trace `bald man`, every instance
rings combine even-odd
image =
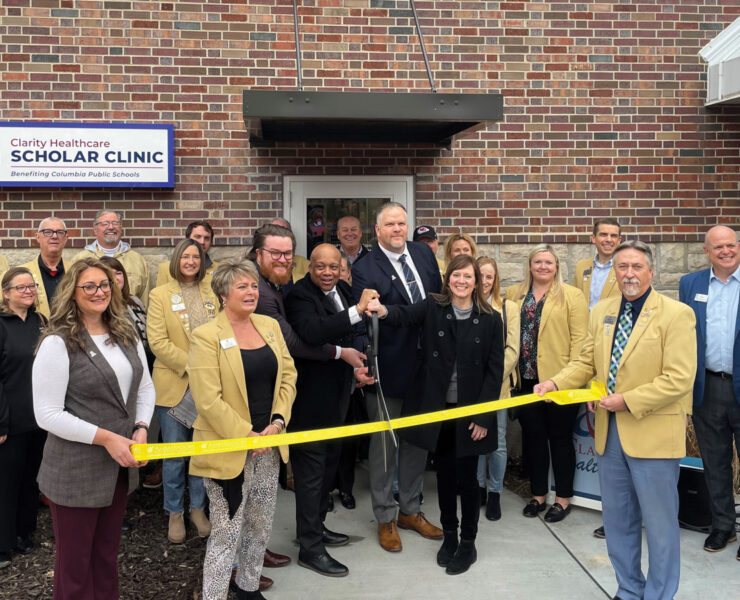
[[[377,293],[372,290],[365,290],[357,304],[353,304],[351,290],[348,284],[340,279],[340,250],[329,244],[320,244],[311,252],[308,274],[297,282],[285,302],[287,320],[300,338],[307,344],[314,346],[329,344],[343,347],[350,346],[356,333],[355,329],[368,303]],[[298,564],[323,575],[335,577],[348,575],[348,568],[331,557],[325,547],[343,545],[349,542],[348,536],[328,530],[324,523],[328,509],[329,492],[333,488],[341,444],[334,442],[317,442],[297,445],[291,449],[296,501],[296,521],[297,537],[300,546]],[[345,420],[354,383],[353,368],[344,361],[330,360],[312,360],[296,358],[295,362],[298,374],[296,399],[293,405],[290,427],[294,432],[342,425]],[[372,381],[365,379],[358,371],[360,381],[368,383]]]
[[[733,436],[740,454],[740,253],[736,231],[720,225],[711,228],[706,235],[703,249],[712,265],[708,268],[683,276],[679,283],[679,300],[693,308],[696,318],[697,354],[697,369],[693,393],[693,421],[702,458],[712,514],[712,529],[704,544],[704,550],[711,552],[720,551],[736,540],[735,525],[736,519],[733,491],[732,454]],[[740,549],[737,556],[740,561]]]

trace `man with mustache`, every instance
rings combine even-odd
[[[552,378],[536,385],[533,390],[542,396],[554,390],[580,388],[594,378],[607,384],[608,393],[597,403],[595,445],[599,456],[599,474],[608,553],[616,575],[618,590],[614,598],[624,600],[672,600],[678,588],[680,569],[680,546],[677,485],[680,459],[685,456],[685,432],[696,368],[695,314],[687,306],[652,290],[653,264],[651,249],[641,241],[627,241],[616,247],[614,265],[621,297],[612,297],[598,303],[591,311],[587,337],[579,356]],[[641,570],[642,524],[645,528],[650,566],[646,577]]]
[[[36,235],[36,239],[41,251],[37,258],[22,265],[30,271],[37,286],[38,311],[49,318],[51,302],[57,287],[65,272],[65,268],[62,256],[62,252],[68,240],[66,225],[63,221],[52,216],[43,219],[39,225]]]
[[[679,299],[691,307],[697,320],[698,365],[693,394],[693,421],[701,454],[712,514],[712,531],[705,541],[704,550],[714,553],[725,548],[728,542],[736,541],[735,524],[736,519],[733,491],[732,454],[733,438],[740,443],[740,252],[736,233],[731,228],[721,225],[711,228],[706,234],[704,249],[712,267],[682,277],[679,284]],[[740,561],[740,549],[737,556]]]
[[[108,209],[101,209],[95,217],[93,225],[93,233],[96,239],[85,247],[85,249],[73,257],[72,262],[91,257],[99,258],[103,256],[110,256],[119,260],[125,269],[128,277],[130,293],[138,297],[146,307],[150,287],[148,266],[145,260],[139,253],[132,250],[130,244],[122,240],[122,214]]]

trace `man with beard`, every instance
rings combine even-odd
[[[287,319],[303,341],[317,346],[324,343],[346,346],[352,343],[354,336],[354,326],[360,322],[368,303],[377,293],[372,290],[364,290],[358,303],[353,305],[350,286],[339,280],[341,256],[339,250],[329,244],[320,244],[313,249],[310,259],[309,274],[296,283],[286,302]],[[326,547],[348,544],[349,536],[331,531],[324,524],[329,504],[329,492],[333,488],[341,445],[336,440],[295,445],[291,449],[291,463],[293,467],[296,501],[297,538],[300,545],[299,564],[323,575],[336,577],[347,575],[349,569],[327,554]],[[338,426],[344,423],[354,382],[352,367],[342,361],[295,358],[298,374],[296,399],[292,410],[291,427],[299,431]],[[373,383],[358,370],[357,376],[360,383]]]
[[[51,301],[58,285],[64,274],[65,270],[62,253],[68,239],[66,226],[63,221],[54,217],[46,217],[39,225],[36,236],[40,249],[39,257],[21,266],[27,268],[31,273],[37,286],[38,311],[48,318],[50,314]]]
[[[534,392],[543,395],[554,390],[580,388],[594,378],[607,384],[607,395],[597,403],[595,443],[599,458],[599,474],[607,549],[618,583],[617,599],[671,600],[678,589],[680,568],[680,543],[677,488],[680,459],[685,456],[687,415],[691,412],[692,391],[697,363],[694,313],[689,307],[652,290],[653,264],[651,249],[641,241],[627,241],[618,246],[614,255],[614,266],[621,295],[600,302],[591,310],[587,337],[580,354],[554,377],[534,386]],[[641,570],[642,530],[644,525],[649,555],[649,569],[646,577]]]
[[[94,218],[93,230],[96,240],[84,247],[85,249],[72,258],[72,262],[91,257],[99,258],[103,256],[109,256],[118,259],[124,267],[128,278],[130,293],[138,297],[146,307],[150,287],[148,267],[143,257],[138,253],[132,250],[130,244],[121,240],[122,234],[122,215],[118,212],[106,209],[101,209]]]

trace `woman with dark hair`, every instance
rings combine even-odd
[[[448,265],[441,294],[430,294],[424,301],[411,305],[383,306],[377,300],[371,301],[368,310],[376,312],[391,325],[402,325],[420,328],[421,351],[413,379],[412,392],[403,405],[403,415],[429,412],[499,399],[504,361],[503,326],[500,315],[493,311],[482,292],[481,275],[474,258],[468,255],[461,255],[454,258]],[[438,565],[446,567],[447,574],[458,574],[466,571],[477,558],[475,546],[480,507],[477,477],[478,456],[492,452],[497,446],[497,436],[487,434],[496,431],[496,412],[404,430],[402,434],[411,444],[436,453],[437,487],[444,537],[443,543],[437,555]],[[461,497],[461,521],[457,520],[457,492]],[[461,538],[458,544],[458,525],[461,531]]]
[[[156,392],[156,412],[164,443],[189,441],[192,437],[192,423],[184,419],[177,420],[170,411],[182,402],[184,407],[192,404],[186,367],[192,331],[197,327],[211,321],[216,315],[217,299],[205,277],[205,261],[203,247],[194,240],[186,239],[179,242],[173,252],[169,268],[172,281],[157,287],[150,293],[147,323],[147,334],[152,352],[156,357],[152,376]],[[173,543],[185,542],[184,500],[186,481],[189,489],[190,509],[190,520],[202,538],[210,534],[211,526],[205,513],[206,493],[201,477],[187,474],[186,458],[173,458],[163,460],[164,510],[169,513],[168,538]]]
[[[35,348],[46,320],[41,313],[37,312],[37,287],[30,271],[22,267],[15,267],[8,270],[2,278],[2,299],[0,303],[0,569],[10,564],[12,551],[28,555],[33,549],[32,534],[36,527],[39,491],[36,478],[41,461],[46,432],[39,428],[34,417],[31,376]]]
[[[113,271],[95,258],[84,258],[68,268],[56,291],[49,326],[41,341],[33,367],[33,398],[35,415],[38,425],[49,432],[38,477],[40,490],[50,501],[56,544],[54,575],[54,600],[89,598],[118,598],[118,549],[127,497],[137,487],[139,463],[131,456],[130,445],[144,443],[154,404],[154,390],[147,370],[143,346],[126,316],[120,292],[113,282]]]

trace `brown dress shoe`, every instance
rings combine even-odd
[[[399,512],[398,517],[398,527],[402,529],[408,529],[416,531],[424,538],[436,540],[443,538],[443,530],[431,524],[425,517],[423,512],[419,512],[415,514],[409,515]]]
[[[379,543],[384,550],[391,552],[398,552],[402,550],[402,545],[398,530],[394,521],[383,523],[379,523],[378,528],[378,535]]]
[[[268,549],[265,549],[263,564],[264,567],[271,568],[277,568],[286,566],[291,563],[291,558],[285,555],[280,554],[272,552]]]

